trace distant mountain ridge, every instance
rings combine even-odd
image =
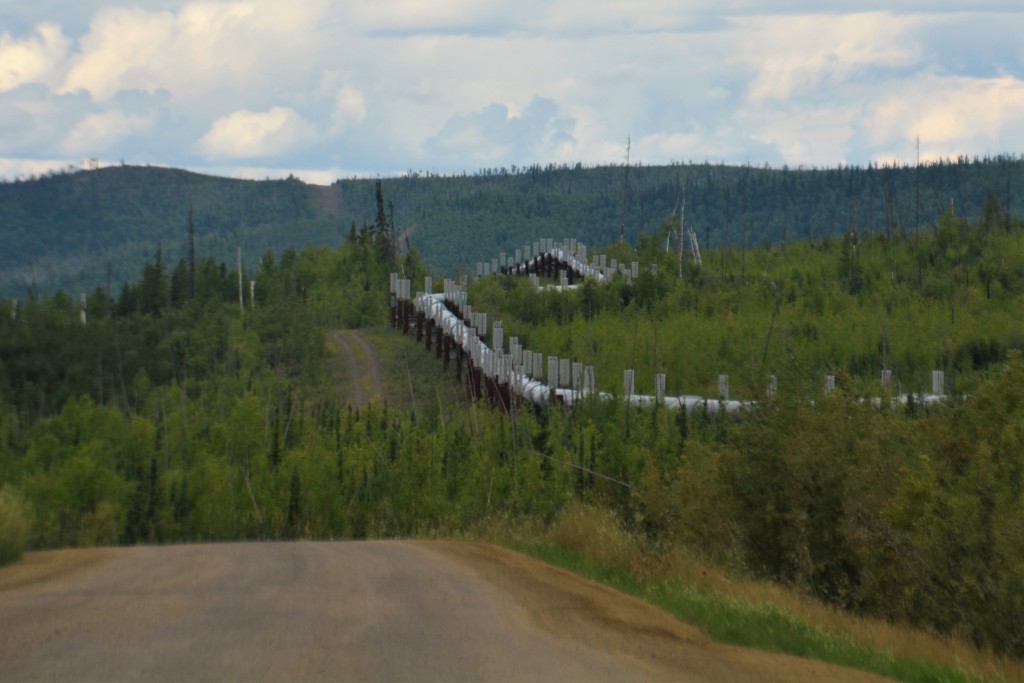
[[[597,246],[625,239],[633,244],[641,233],[663,237],[664,220],[682,209],[704,248],[774,243],[853,232],[859,236],[931,230],[951,203],[960,218],[979,220],[985,205],[998,206],[1002,221],[1024,212],[1024,159],[1002,155],[996,158],[951,160],[914,167],[871,166],[866,168],[799,169],[699,164],[629,167],[628,182],[624,166],[555,165],[483,170],[473,174],[451,175],[416,173],[381,180],[388,213],[403,244],[417,248],[426,264],[439,272],[473,268],[475,262],[509,252],[542,237],[574,237]],[[0,185],[0,295],[16,297],[53,290],[86,291],[135,279],[146,261],[155,258],[159,244],[166,265],[184,257],[189,209],[194,214],[197,256],[233,263],[239,247],[246,263],[253,267],[265,251],[312,245],[334,245],[376,217],[375,179],[342,179],[327,187],[306,184],[296,179],[252,181],[215,177],[172,168],[124,166],[56,174]]]

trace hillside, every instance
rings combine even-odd
[[[627,181],[624,166],[555,166],[484,170],[457,176],[418,173],[382,180],[388,213],[405,245],[414,246],[430,268],[446,271],[467,267],[540,238],[571,234],[592,245],[616,242],[621,232],[633,244],[640,234],[661,234],[663,220],[675,211],[685,193],[685,221],[694,227],[703,247],[775,244],[845,232],[911,235],[936,231],[940,215],[952,204],[958,218],[981,220],[986,198],[1011,219],[1024,204],[1024,159],[999,157],[972,161],[965,158],[917,167],[799,169],[692,164],[654,167],[630,166]],[[240,247],[247,267],[254,267],[265,251],[309,244],[335,246],[356,226],[372,222],[377,214],[373,179],[344,179],[326,187],[307,185],[296,179],[252,181],[212,177],[175,169],[123,166],[0,184],[0,295],[24,297],[32,287],[36,292],[90,290],[108,283],[115,289],[138,273],[159,242],[168,267],[184,256],[189,208],[194,212],[198,256],[233,262]]]
[[[48,292],[59,287],[90,290],[110,280],[114,288],[136,276],[143,262],[154,257],[158,242],[169,262],[184,256],[189,208],[194,210],[197,254],[225,260],[240,246],[253,260],[267,249],[279,250],[293,243],[337,243],[337,228],[331,241],[311,199],[312,189],[296,180],[255,182],[203,176],[178,169],[119,167],[45,177],[37,180],[0,185],[0,229],[6,247],[0,255],[0,291],[24,297],[27,284]]]

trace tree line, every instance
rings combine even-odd
[[[988,195],[995,197],[1006,221],[1020,214],[1024,162],[1014,155],[945,159],[922,164],[824,168],[743,166],[693,162],[664,165],[535,165],[447,175],[411,171],[399,177],[339,179],[329,187],[308,185],[296,179],[252,181],[210,177],[181,170],[127,166],[59,174],[30,181],[0,184],[0,234],[6,247],[0,255],[0,295],[27,298],[29,292],[90,291],[98,284],[112,290],[135,278],[159,241],[170,254],[185,247],[186,233],[180,208],[183,196],[195,210],[195,243],[202,252],[230,262],[239,246],[248,259],[269,249],[276,253],[308,244],[334,247],[343,242],[352,225],[374,224],[377,215],[375,198],[378,181],[389,199],[386,210],[400,250],[413,246],[432,268],[450,273],[543,238],[570,234],[589,244],[615,244],[621,233],[632,246],[642,237],[660,233],[660,221],[685,201],[687,218],[704,248],[750,250],[754,247],[853,234],[913,237],[936,233],[940,218],[952,202],[956,218],[975,222],[981,218]]]

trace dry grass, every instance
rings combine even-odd
[[[547,541],[580,554],[603,565],[617,569],[634,570],[643,549],[638,539],[624,530],[618,517],[611,511],[577,502],[572,502],[558,514],[545,535]]]
[[[704,561],[690,552],[676,547],[665,556],[661,579],[688,586],[695,586],[706,591],[752,604],[770,605],[835,635],[846,637],[880,651],[911,659],[925,660],[963,670],[988,680],[1024,681],[1024,662],[1003,658],[963,640],[942,637],[904,625],[855,615],[826,605],[807,596],[773,583],[734,576]]]
[[[858,616],[830,607],[807,596],[773,583],[740,577],[705,561],[697,554],[681,548],[673,548],[652,559],[640,539],[626,531],[618,518],[608,510],[576,502],[567,506],[549,527],[544,528],[536,523],[497,517],[482,521],[468,533],[473,538],[523,547],[542,541],[567,549],[603,566],[629,571],[642,580],[664,582],[683,589],[692,588],[742,603],[775,608],[832,635],[905,659],[926,661],[967,672],[976,677],[994,681],[1024,681],[1024,662],[1007,659],[977,648],[965,641],[937,636],[908,626]]]
[[[17,492],[5,486],[0,491],[0,565],[11,563],[20,559],[28,542],[31,527],[29,507]]]

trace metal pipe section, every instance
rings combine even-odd
[[[532,250],[529,246],[516,250],[513,258],[507,258],[503,252],[500,259],[477,263],[477,275],[481,276],[499,272],[512,275],[525,276],[533,274],[562,279],[563,283],[560,288],[576,288],[575,282],[590,278],[600,283],[609,282],[613,274],[610,269],[587,263],[586,259],[587,247],[573,239],[559,243],[546,238],[534,243]]]
[[[616,397],[610,393],[595,391],[593,367],[574,364],[571,388],[559,387],[557,381],[552,385],[531,376],[536,368],[538,355],[518,348],[521,355],[529,354],[531,368],[515,360],[513,352],[507,353],[490,348],[481,338],[476,330],[454,310],[460,301],[465,309],[464,290],[447,280],[444,293],[418,293],[413,304],[419,324],[431,325],[454,344],[469,360],[485,381],[494,385],[491,391],[496,396],[487,396],[494,401],[503,400],[501,392],[506,387],[509,396],[526,401],[539,408],[547,407],[553,401],[570,406],[591,397],[601,400],[611,400]],[[736,414],[753,403],[738,401],[716,401],[697,396],[679,396],[662,398],[661,404],[668,409],[685,409],[689,412],[701,407],[710,415],[721,413]],[[631,406],[651,407],[658,401],[654,396],[635,395],[625,398]],[[448,348],[439,343],[438,348]]]
[[[493,321],[491,327],[493,350],[484,340],[488,331],[487,313],[473,311],[464,287],[447,278],[442,293],[432,293],[433,281],[429,277],[425,283],[427,292],[419,292],[411,302],[411,282],[391,274],[391,324],[408,333],[411,319],[415,319],[417,341],[423,339],[428,350],[436,342],[436,354],[448,368],[451,350],[455,350],[456,374],[461,379],[463,358],[467,361],[468,392],[472,398],[485,398],[509,411],[513,402],[526,401],[541,409],[555,402],[570,406],[591,397],[604,401],[618,398],[635,407],[648,408],[658,405],[671,410],[701,411],[710,416],[721,414],[734,415],[757,406],[759,401],[728,400],[728,376],[720,376],[720,399],[691,395],[665,396],[665,377],[661,375],[655,378],[656,396],[633,394],[632,370],[626,371],[626,385],[623,397],[597,391],[593,367],[549,356],[548,383],[538,379],[544,368],[544,355],[523,348],[515,337],[510,338],[509,352],[504,351],[504,333],[500,320]],[[605,266],[604,257],[594,257],[594,266],[586,262],[586,247],[574,240],[559,245],[545,239],[531,248],[516,251],[514,260],[501,254],[501,272],[522,276],[561,272],[563,284],[555,290],[574,289],[577,285],[567,285],[565,271],[572,273],[572,279],[591,277],[600,283],[609,281],[615,272],[636,277],[637,263],[629,271],[613,261],[611,269]],[[891,407],[913,403],[927,409],[946,401],[943,372],[932,371],[932,393],[898,394],[888,399]],[[826,376],[824,387],[827,395],[834,387],[834,377]],[[482,266],[477,270],[497,272],[499,260],[493,260],[493,268]],[[875,397],[862,399],[880,407],[884,399]],[[773,377],[768,389],[769,398],[775,395],[775,382]],[[882,381],[886,387],[892,376],[883,370]]]

